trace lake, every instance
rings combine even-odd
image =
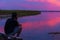
[[[18,21],[21,25],[22,23],[22,27],[23,29],[21,35],[20,35],[23,39],[24,40],[52,40],[56,39],[57,40],[58,39],[59,40],[60,35],[59,37],[59,35],[51,35],[47,33],[52,32],[60,32],[60,13],[58,12],[59,13],[55,12],[42,12],[42,13],[38,15],[32,16],[21,17],[21,19],[19,16]],[[6,20],[8,19],[0,19],[0,32],[4,33],[4,28],[3,30]],[[54,37],[53,38],[53,36],[54,36]]]

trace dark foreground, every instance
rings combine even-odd
[[[13,37],[7,38],[9,37],[4,34],[0,33],[0,40],[24,40],[22,38],[14,37]]]
[[[24,40],[21,38],[10,38],[12,39],[7,39],[10,40]]]

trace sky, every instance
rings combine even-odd
[[[60,0],[0,0],[0,9],[3,10],[60,10]]]

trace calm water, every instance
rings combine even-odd
[[[42,15],[30,16],[19,18],[18,17],[18,22],[22,24],[22,28],[23,28],[21,35],[21,37],[25,40],[53,40],[54,39],[52,36],[52,35],[47,34],[50,32],[54,32],[52,31],[56,32],[56,31],[60,32],[60,13],[53,12],[55,13],[49,12],[51,13],[47,12],[43,12],[45,13],[40,14]],[[4,25],[7,19],[0,19],[0,32],[4,33],[4,28],[3,30],[4,26]],[[60,38],[59,37],[59,35],[58,34],[55,38]],[[59,40],[60,39],[58,39],[58,40]]]

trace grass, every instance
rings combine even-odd
[[[19,15],[18,16],[22,17],[23,16],[28,16],[40,14],[40,11],[32,10],[0,10],[0,15],[7,15],[12,13],[15,12]]]

